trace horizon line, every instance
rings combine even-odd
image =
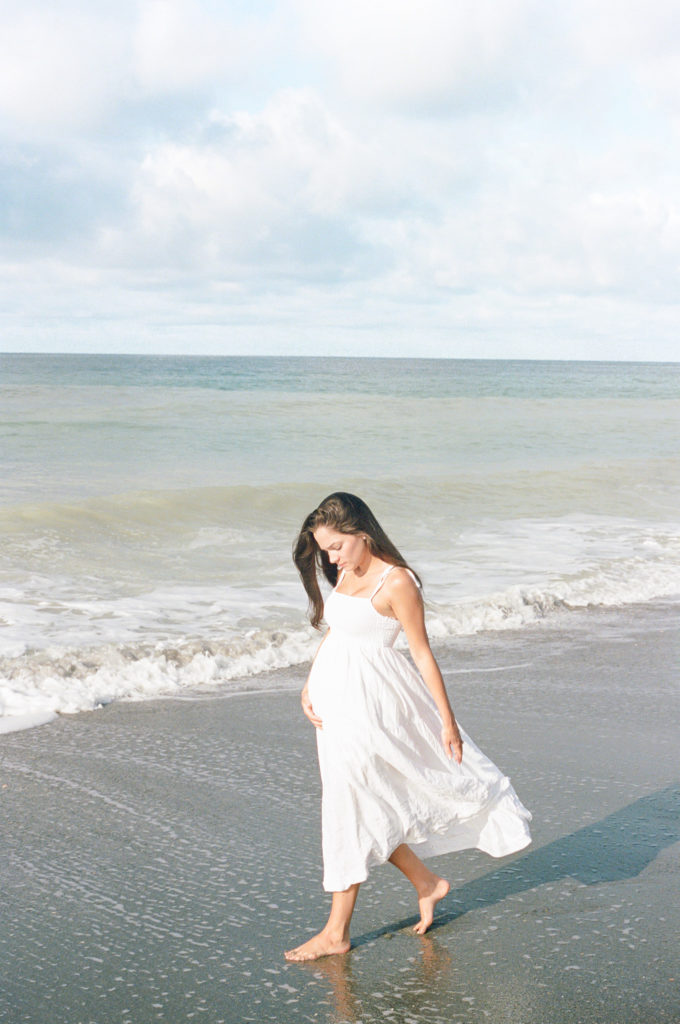
[[[392,361],[500,362],[588,364],[610,365],[614,364],[639,365],[680,365],[680,360],[665,359],[597,358],[584,358],[501,356],[442,356],[383,355],[355,354],[349,355],[335,354],[236,353],[145,352],[123,351],[82,352],[78,351],[55,351],[40,349],[26,351],[0,350],[0,356],[26,356],[77,357],[87,358],[126,357],[146,359],[170,359],[174,358],[189,359],[280,359],[319,360],[330,359]]]

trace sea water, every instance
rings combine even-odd
[[[638,603],[680,596],[680,365],[432,360],[0,355],[0,712],[6,728],[123,699],[291,685],[290,667],[308,662],[319,639],[305,619],[306,598],[291,561],[290,549],[305,515],[331,490],[350,490],[364,497],[401,551],[423,578],[430,635],[440,644],[478,631],[517,628],[577,609]]]

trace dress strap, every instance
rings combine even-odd
[[[393,569],[398,566],[393,565],[389,565],[383,572],[378,580],[376,585],[368,600],[372,600],[373,598],[382,587],[386,578]]]
[[[383,585],[386,578],[393,569],[398,568],[396,565],[389,565],[384,571],[377,582],[376,586],[370,596],[369,600],[372,600],[375,595],[376,595]],[[416,585],[419,590],[421,589],[419,582],[412,571],[406,567],[404,567],[406,571]]]

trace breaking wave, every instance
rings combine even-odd
[[[243,692],[256,689],[291,688],[301,685],[305,671],[283,671],[310,662],[319,637],[310,627],[272,629],[249,629],[243,636],[219,642],[202,638],[186,638],[163,643],[133,642],[122,644],[108,643],[97,646],[50,647],[0,659],[0,715],[18,722],[21,716],[28,716],[28,725],[57,713],[73,713],[94,709],[118,700],[136,701],[206,692]],[[512,586],[498,592],[448,603],[431,604],[428,609],[428,629],[433,642],[446,643],[447,639],[488,631],[520,629],[569,611],[594,607],[616,607],[680,596],[680,557],[659,560],[636,556],[584,571],[542,587]]]

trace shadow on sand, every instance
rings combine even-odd
[[[539,848],[519,855],[508,864],[453,890],[441,904],[430,933],[472,910],[498,903],[513,895],[570,877],[588,885],[630,879],[640,874],[662,851],[680,840],[680,784],[673,784],[622,808],[602,820]],[[419,918],[413,916],[361,936],[353,941],[354,948],[384,935],[414,925]]]
[[[619,881],[636,877],[666,848],[680,840],[680,785],[673,785],[642,798],[595,823],[537,849],[518,855],[507,864],[454,890],[440,905],[438,914],[428,934],[414,939],[422,952],[411,973],[412,987],[399,993],[400,1007],[415,1020],[421,1020],[422,992],[436,989],[442,975],[450,971],[451,957],[446,947],[440,945],[432,933],[470,911],[498,903],[514,895],[571,877],[586,885]],[[369,1024],[384,1019],[382,1003],[375,1004],[374,995],[367,995],[362,977],[355,977],[353,958],[347,955],[329,957],[301,965],[329,984],[337,1024]],[[357,948],[416,923],[418,916],[412,916],[353,939],[352,947]],[[450,1018],[454,1006],[448,1005],[446,1011]]]

